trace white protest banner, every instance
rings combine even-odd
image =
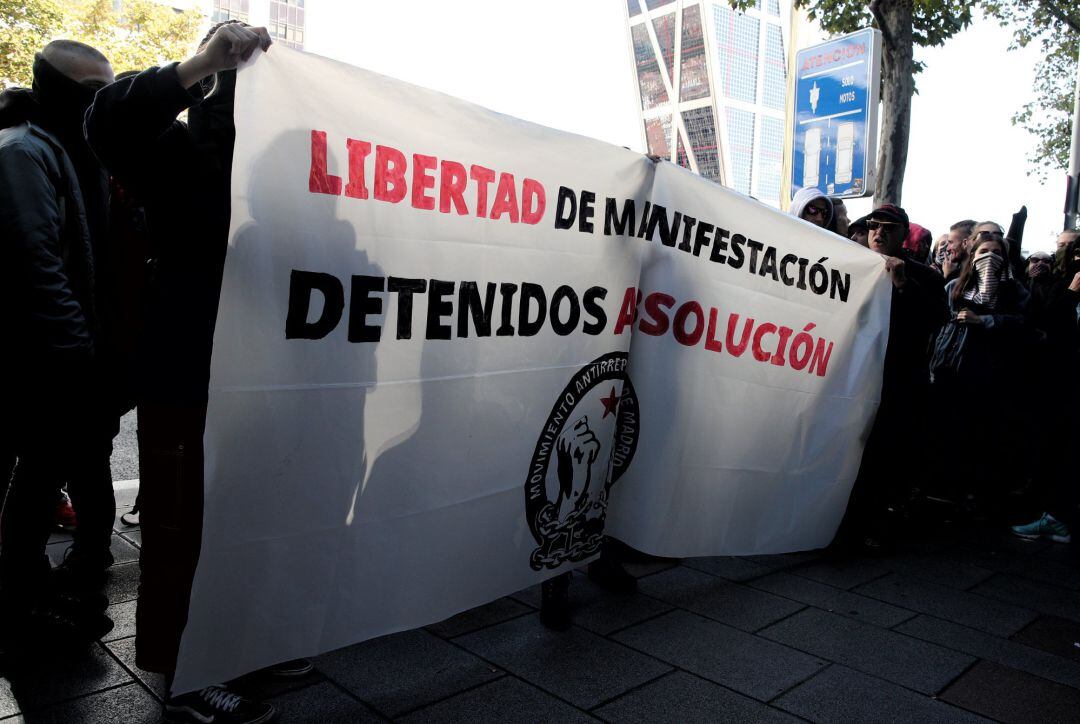
[[[240,71],[236,90],[232,222],[215,342],[207,425],[204,535],[174,688],[184,691],[274,663],[433,622],[531,585],[594,557],[605,529],[649,553],[687,555],[778,552],[826,545],[841,517],[877,402],[888,322],[889,288],[881,257],[677,168],[607,144],[537,126],[340,63],[276,47]]]

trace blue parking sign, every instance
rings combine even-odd
[[[817,187],[827,195],[845,197],[869,196],[874,193],[880,70],[880,31],[869,28],[799,51],[796,56],[793,148],[791,188],[793,194],[802,187]]]

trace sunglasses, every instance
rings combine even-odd
[[[817,206],[810,206],[806,208],[806,213],[809,215],[819,217],[824,217],[828,211],[825,208]]]
[[[1004,238],[1004,236],[1001,232],[989,230],[983,230],[976,233],[975,240],[978,241],[984,239],[993,239],[1000,240]]]
[[[868,229],[873,230],[879,230],[887,231],[893,228],[899,228],[901,224],[894,222],[887,222],[875,220],[868,220],[866,223]]]

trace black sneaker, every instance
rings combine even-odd
[[[283,662],[266,668],[259,672],[275,678],[294,678],[304,676],[313,671],[314,667],[311,661],[305,658],[301,658]]]
[[[164,704],[164,721],[180,724],[262,724],[276,720],[277,710],[270,705],[240,696],[221,686],[210,686],[198,691],[167,698]]]

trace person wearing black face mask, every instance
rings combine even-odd
[[[1030,297],[1025,286],[1014,278],[1008,244],[999,226],[986,221],[975,227],[968,258],[957,278],[946,285],[951,319],[938,335],[931,367],[932,381],[942,400],[947,400],[958,420],[981,429],[993,430],[995,439],[1005,442],[972,456],[958,455],[948,461],[954,492],[963,496],[963,506],[968,513],[993,513],[1002,501],[1005,484],[1019,479],[1022,462],[1016,441],[1022,430],[1019,421],[1021,410],[1010,392],[1017,368],[1031,350],[1031,339],[1024,314]]]
[[[4,510],[0,570],[4,622],[22,643],[40,646],[88,642],[112,629],[112,622],[105,616],[104,571],[111,562],[109,547],[115,506],[108,461],[117,418],[111,418],[101,393],[99,368],[104,347],[98,295],[104,285],[99,272],[108,266],[95,257],[107,233],[107,189],[105,173],[82,136],[83,119],[96,91],[114,80],[110,62],[97,50],[72,40],[50,42],[35,58],[32,89],[11,89],[0,95],[0,321],[6,335],[0,393],[3,436],[18,460]],[[80,520],[61,591],[50,578],[45,548],[57,492],[66,480]]]
[[[200,551],[203,504],[203,435],[209,384],[211,350],[230,222],[230,179],[235,131],[232,114],[237,64],[258,49],[270,47],[267,30],[229,21],[212,27],[195,55],[182,63],[153,67],[100,91],[86,117],[86,134],[91,147],[124,189],[138,196],[146,215],[153,269],[148,286],[137,374],[140,480],[139,507],[142,536],[140,588],[136,619],[136,664],[142,669],[164,674],[170,691],[163,706],[169,721],[251,723],[270,721],[275,709],[217,686],[178,695],[171,688],[181,636],[186,623],[192,583]],[[279,671],[282,675],[306,673],[311,663],[301,662]],[[187,123],[176,120],[187,109]]]

